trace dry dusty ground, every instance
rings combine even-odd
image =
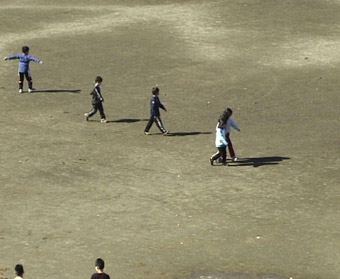
[[[277,278],[312,279],[340,279],[340,211],[339,166],[340,137],[339,128],[340,0],[306,0],[162,1],[16,0],[0,0],[0,57],[15,53],[25,44],[31,46],[31,53],[44,61],[43,65],[31,64],[36,89],[81,89],[80,93],[48,91],[19,95],[17,91],[17,61],[1,61],[0,72],[1,177],[0,192],[0,278],[12,278],[15,263],[24,263],[27,279],[89,278],[94,270],[94,259],[101,256],[106,262],[106,270],[112,278],[231,279]],[[228,106],[234,109],[234,118],[242,128],[241,133],[233,132],[232,136],[238,155],[245,159],[228,167],[210,167],[208,158],[214,151],[214,129],[218,115]],[[168,109],[162,116],[166,127],[174,133],[161,137],[153,126],[153,136],[143,136],[143,131],[149,111],[150,87],[157,83],[161,89],[161,99]],[[104,106],[110,123],[100,125],[98,114],[87,124],[82,115],[91,108],[89,95],[95,75],[103,75]]]

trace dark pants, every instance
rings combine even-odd
[[[229,153],[231,158],[235,157],[235,154],[231,140],[229,135],[231,134],[227,133],[226,135],[226,139],[228,143],[228,147]]]
[[[213,155],[212,155],[211,159],[214,160],[216,160],[222,156],[222,163],[225,164],[226,162],[227,153],[226,152],[226,146],[222,147],[218,147],[217,149],[219,150]]]
[[[97,111],[98,110],[99,110],[101,118],[102,119],[106,119],[106,117],[104,113],[104,109],[102,103],[96,103],[98,104],[93,104],[93,106],[92,110],[88,113],[88,117],[90,117],[94,115]]]
[[[160,116],[150,116],[149,122],[148,123],[146,127],[145,128],[144,132],[148,132],[155,121],[156,125],[162,133],[165,133],[166,131],[166,129],[165,129],[161,120]]]
[[[19,72],[19,89],[23,89],[24,78],[25,76],[28,83],[28,86],[31,90],[33,86],[32,79],[32,78],[29,71],[25,71],[27,72]]]

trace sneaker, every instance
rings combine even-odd
[[[211,157],[210,159],[210,163],[213,167],[214,163],[214,161]]]
[[[19,89],[19,92],[20,94],[23,93],[23,89]]]
[[[239,159],[235,156],[233,158],[232,156],[232,161],[235,162]]]
[[[103,118],[102,120],[101,118],[101,123],[107,123],[107,120]]]
[[[88,121],[89,121],[89,115],[90,114],[86,113],[83,115],[85,116],[85,120]]]
[[[150,133],[148,132],[144,132],[145,135],[150,135]]]
[[[166,130],[163,134],[163,135],[167,135],[169,132],[169,130]]]
[[[28,91],[30,93],[36,90],[34,89],[36,88],[29,88]]]

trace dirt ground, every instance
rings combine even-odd
[[[91,0],[0,0],[0,58],[20,52],[22,45],[30,45],[31,54],[43,60],[43,65],[30,63],[35,86],[40,92],[19,94],[17,86],[17,61],[0,61],[1,178],[0,191],[0,279],[12,278],[15,264],[23,263],[27,279],[89,278],[94,271],[94,260],[101,256],[106,262],[106,271],[112,278],[227,279],[340,279],[340,171],[340,96],[340,59],[340,0],[293,0],[289,1],[259,0],[212,1],[157,0]],[[241,160],[226,167],[209,165],[209,157],[215,152],[214,131],[218,116],[227,107],[234,109],[234,118],[241,127],[241,132],[233,131],[231,136],[237,153]],[[169,111],[162,113],[163,122],[171,134],[163,137],[154,126],[149,137],[142,134],[149,115],[150,88],[157,83],[161,89],[160,98]],[[88,123],[83,116],[91,107],[90,91],[96,75],[103,76],[104,107],[109,122],[101,125],[98,114]]]

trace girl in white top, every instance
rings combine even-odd
[[[216,133],[215,144],[218,151],[210,157],[210,161],[211,165],[213,165],[215,160],[220,159],[218,158],[222,157],[222,165],[227,165],[226,160],[227,155],[226,150],[228,143],[226,139],[226,131],[228,119],[229,119],[231,115],[230,111],[225,111],[220,117],[216,126]]]

